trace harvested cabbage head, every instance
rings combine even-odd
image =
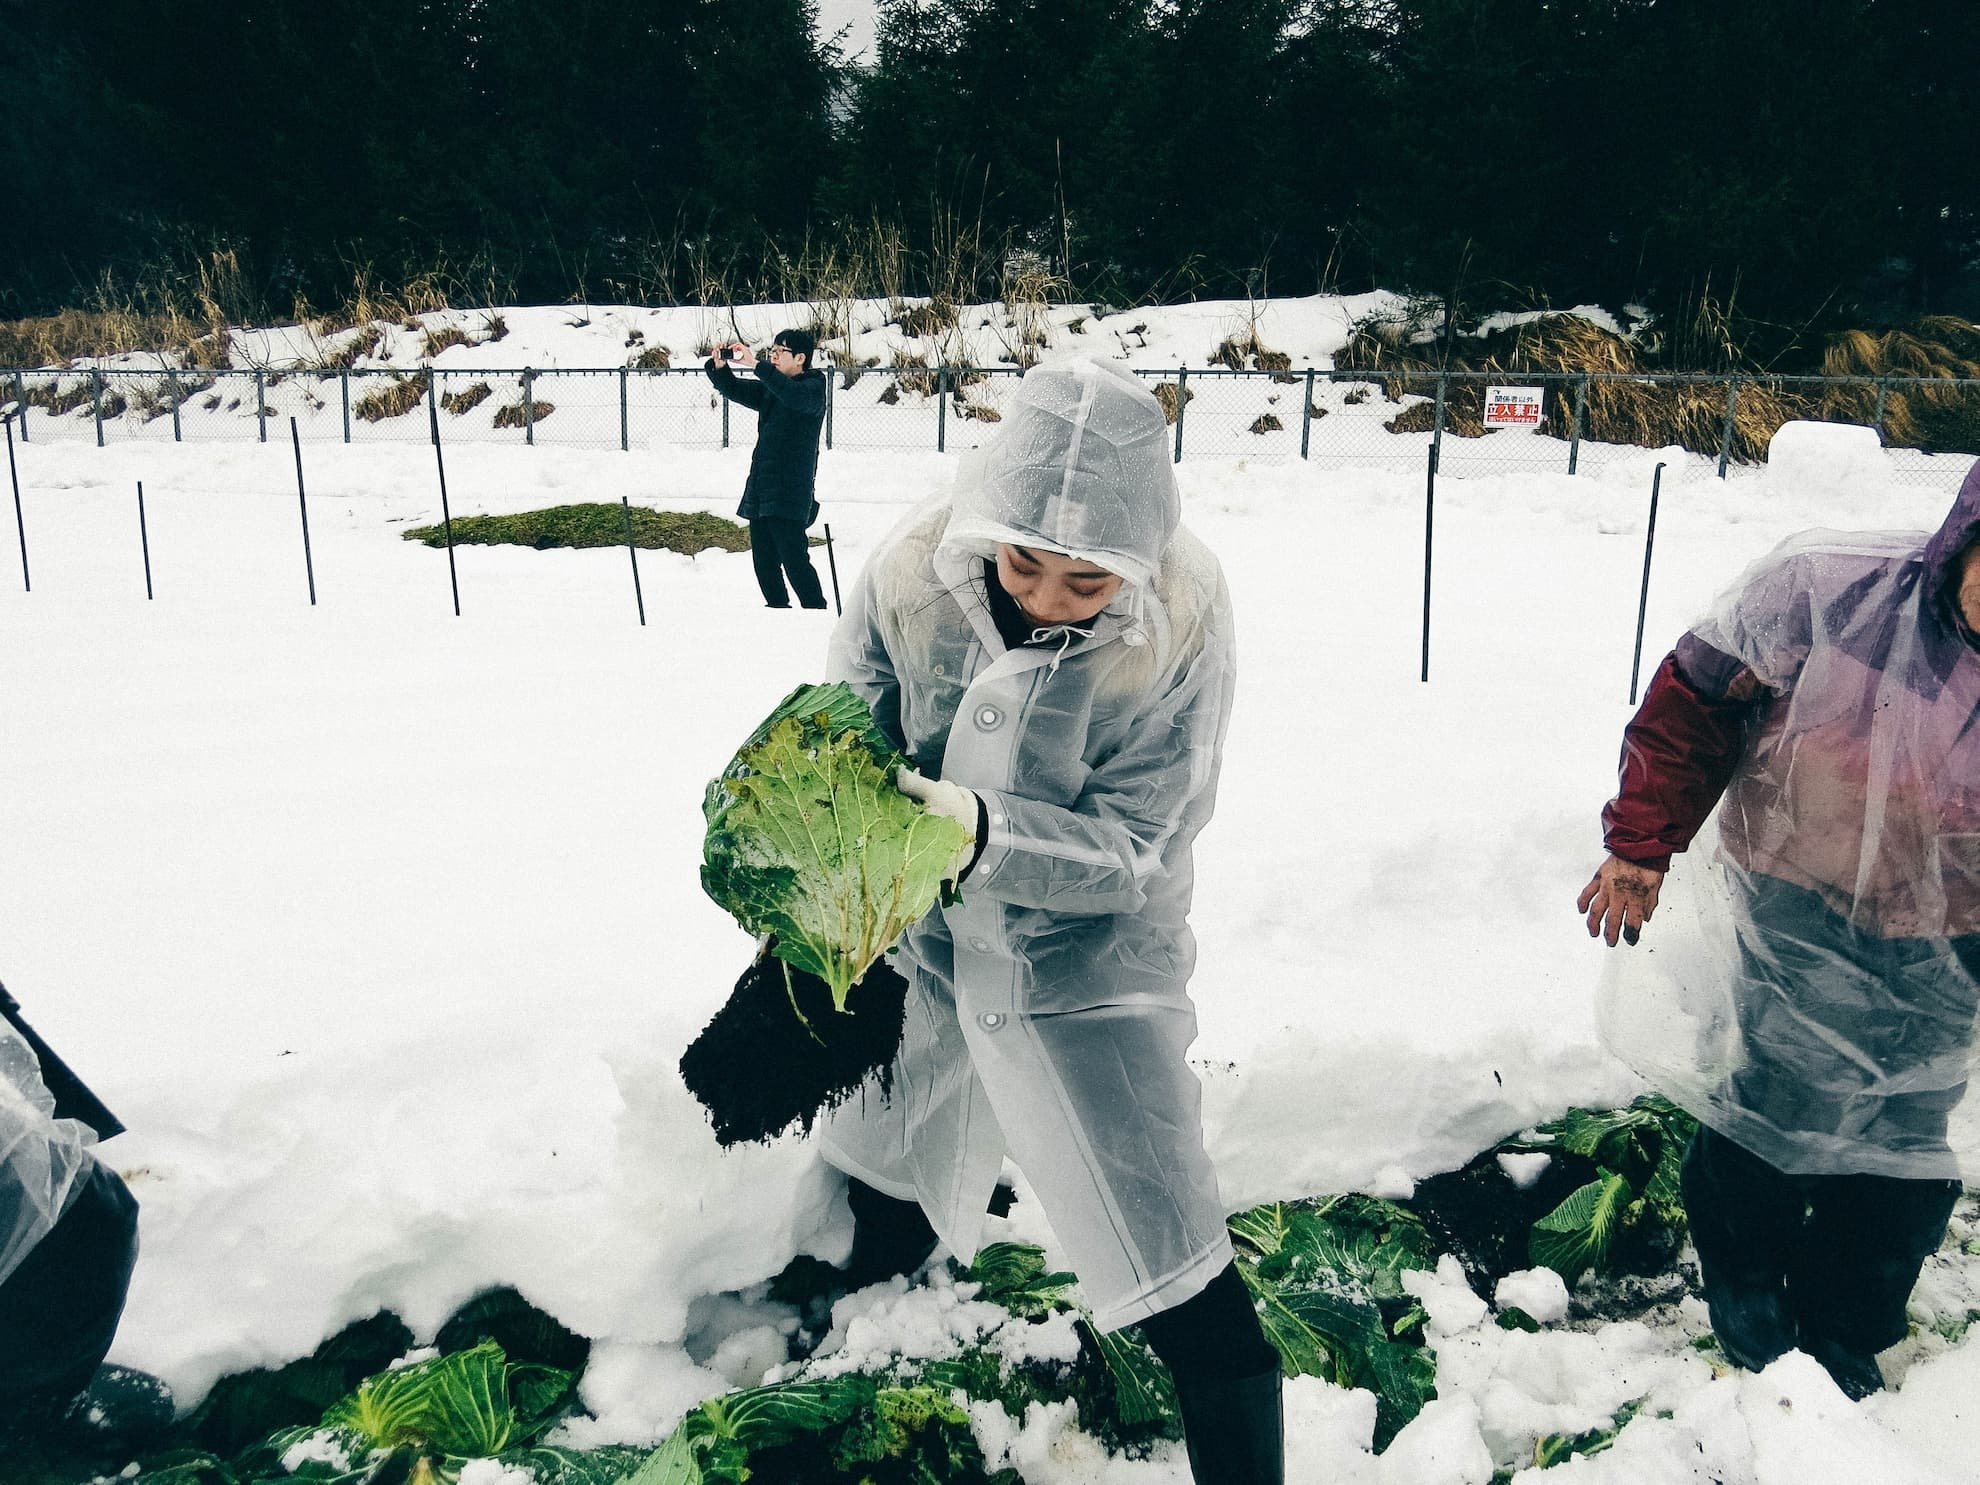
[[[894,787],[894,768],[905,761],[879,731],[865,702],[842,683],[801,687],[781,703],[707,790],[703,890],[751,932],[774,934],[777,957],[826,981],[837,1009],[844,1010],[849,990],[907,927],[932,909],[968,835],[960,825],[929,813]]]

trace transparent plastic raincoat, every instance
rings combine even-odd
[[[831,1117],[823,1141],[828,1160],[896,1198],[918,1200],[951,1251],[975,1252],[986,1206],[1007,1153],[1030,1180],[1102,1329],[1129,1324],[1189,1299],[1232,1259],[1223,1207],[1199,1129],[1200,1085],[1184,1059],[1197,1027],[1186,989],[1195,953],[1186,919],[1193,887],[1192,842],[1211,814],[1233,682],[1232,616],[1217,560],[1179,525],[1179,502],[1159,403],[1123,368],[1084,360],[1046,364],[1028,373],[994,440],[963,466],[954,492],[912,512],[866,565],[833,640],[830,674],[855,686],[922,771],[975,789],[986,806],[987,838],[957,902],[910,928],[896,960],[913,986],[890,1098],[869,1089]],[[986,601],[983,562],[1004,542],[1090,560],[1126,581],[1092,623],[1033,636],[1051,642],[1006,650]]]
[[[13,1028],[0,1020],[0,1284],[4,1282],[56,1224],[91,1171],[93,1132],[78,1121],[54,1117],[54,1099],[45,1088],[34,1053]]]
[[[1980,467],[1936,534],[1802,533],[1750,569],[1681,643],[1671,660],[1708,704],[1741,706],[1739,742],[1718,814],[1709,870],[1674,871],[1640,947],[1614,956],[1599,1004],[1604,1034],[1617,1052],[1705,1122],[1784,1172],[1811,1175],[1862,1173],[1926,1179],[1954,1178],[1977,1147],[1970,1133],[1947,1129],[1970,1079],[1980,963],[1980,656],[1957,607],[1960,553],[1980,531]],[[1625,789],[1610,811],[1630,805],[1631,746],[1657,747],[1650,735],[1625,745]]]

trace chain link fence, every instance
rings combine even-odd
[[[1139,369],[1171,423],[1176,457],[1297,459],[1337,467],[1420,467],[1433,449],[1441,475],[1591,471],[1647,448],[1679,446],[1717,461],[1718,470],[1764,460],[1770,433],[1790,417],[1874,426],[1887,446],[1895,479],[1931,488],[1956,489],[1980,448],[1980,380],[1597,373],[1390,372],[1350,369],[1256,371],[1209,368]],[[756,418],[722,399],[699,368],[626,368],[0,371],[0,389],[27,405],[18,432],[29,441],[266,441],[293,416],[307,441],[424,443],[437,431],[444,442],[503,442],[577,449],[750,446]],[[980,443],[998,425],[1021,376],[1018,367],[907,367],[828,366],[827,448],[960,450]],[[1487,428],[1482,417],[1487,385],[1516,383],[1541,390],[1541,416],[1535,428]],[[1922,447],[1921,425],[1929,424],[1950,447]]]

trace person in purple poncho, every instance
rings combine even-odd
[[[1667,870],[1717,808],[1715,854],[1697,889],[1701,910],[1642,950],[1604,1019],[1611,1046],[1702,1122],[1684,1161],[1683,1190],[1715,1334],[1733,1362],[1756,1369],[1799,1345],[1856,1398],[1884,1385],[1875,1355],[1907,1335],[1906,1303],[1924,1263],[1940,1244],[1962,1182],[1954,1116],[1967,1088],[1980,990],[1980,512],[1979,465],[1935,534],[1803,532],[1751,568],[1664,660],[1624,738],[1619,792],[1603,812],[1608,856],[1578,901],[1590,933],[1635,944],[1657,906]]]

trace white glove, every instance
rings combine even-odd
[[[930,779],[911,768],[903,766],[897,769],[896,784],[900,791],[919,802],[931,813],[952,820],[961,826],[969,837],[972,851],[976,840],[979,811],[978,797],[972,790],[951,782]]]

